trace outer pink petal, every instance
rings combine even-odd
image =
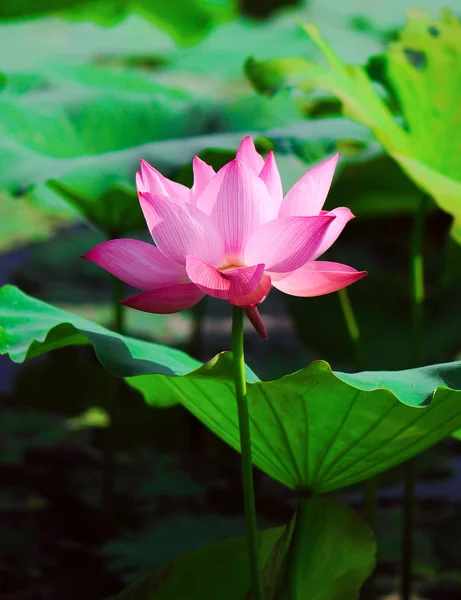
[[[209,217],[194,206],[188,203],[182,203],[160,196],[156,196],[149,194],[140,194],[140,203],[150,231],[155,242],[160,250],[181,264],[185,264],[187,255],[194,255],[211,264],[222,264],[224,260],[224,242],[220,233]]]
[[[257,307],[245,307],[244,309],[247,316],[249,320],[254,327],[257,332],[262,338],[266,339],[269,337]]]
[[[99,244],[82,257],[98,265],[116,277],[132,286],[145,290],[188,281],[187,275],[184,266],[165,255],[157,248],[151,244],[142,241],[131,239],[114,239]]]
[[[260,154],[256,151],[253,140],[250,136],[246,136],[241,142],[236,154],[236,158],[240,160],[249,168],[253,170],[256,174],[260,173],[264,165],[264,161]]]
[[[248,307],[253,307],[264,301],[270,291],[271,287],[271,276],[265,273],[263,276],[261,281],[257,287],[250,293],[243,296],[238,297],[229,299],[230,303],[237,306]]]
[[[171,198],[187,202],[190,200],[190,190],[185,186],[169,179],[165,177],[156,169],[143,160],[141,160],[141,174],[140,181],[141,187],[138,188],[138,192],[146,192],[157,195],[167,196]],[[139,182],[137,177],[137,185],[139,186]]]
[[[273,202],[273,206],[274,212],[272,218],[276,218],[283,198],[283,193],[281,179],[276,163],[274,153],[270,152],[267,156],[264,166],[259,175],[266,185]]]
[[[368,273],[365,271],[357,271],[351,267],[338,263],[322,261],[310,261],[306,265],[287,275],[282,275],[273,277],[273,285],[281,291],[290,295],[304,297],[308,297],[324,295],[341,289],[355,282],[364,277]]]
[[[227,255],[230,262],[240,258],[244,247],[251,234],[261,225],[270,219],[271,211],[271,199],[264,183],[256,174],[239,160],[235,159],[223,167],[216,175],[198,198],[197,207],[209,216],[223,235]]]
[[[217,298],[224,299],[229,299],[249,294],[259,285],[264,273],[264,264],[253,265],[255,266],[233,268],[221,271],[201,260],[192,256],[188,256],[186,264],[187,273],[192,282],[196,284],[203,292]]]
[[[191,190],[191,202],[195,203],[198,197],[212,179],[216,173],[212,167],[203,161],[196,155],[193,160],[193,164],[194,182],[193,186]]]
[[[309,261],[317,251],[331,224],[335,217],[328,215],[324,216],[298,217],[282,217],[264,224],[252,235],[245,248],[244,259],[247,264],[264,263],[266,272],[282,273],[294,271]]]
[[[281,204],[279,216],[307,216],[319,214],[325,201],[330,187],[337,162],[339,157],[339,152],[338,154],[316,166],[303,176],[289,191]]]
[[[204,296],[203,292],[190,282],[185,284],[171,285],[154,290],[150,290],[141,294],[136,295],[121,301],[121,304],[141,311],[159,314],[168,314],[182,311],[191,307],[198,303]]]
[[[145,193],[149,191],[148,185],[144,183],[143,176],[139,170],[136,174],[136,186],[138,194]],[[155,186],[151,184],[149,187],[156,188],[158,191],[154,193],[167,196],[167,193],[163,185],[159,179],[155,182]]]
[[[313,256],[312,260],[316,259],[329,249],[339,236],[348,222],[355,217],[353,214],[347,207],[340,207],[328,212],[322,210],[322,214],[336,217],[328,229],[318,249]]]

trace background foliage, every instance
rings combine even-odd
[[[311,500],[311,547],[324,554],[333,529],[312,527],[312,523],[334,523],[337,531],[357,518],[357,543],[367,557],[355,565],[348,545],[342,550],[351,599],[371,569],[368,558],[375,551],[368,530],[356,514],[364,509],[358,481],[382,471],[377,532],[377,591],[382,595],[395,591],[398,573],[400,503],[399,452],[406,457],[432,447],[418,459],[417,590],[421,597],[442,600],[460,595],[459,440],[446,437],[459,426],[459,364],[460,341],[461,249],[449,234],[459,214],[459,98],[460,10],[456,2],[418,0],[418,11],[406,25],[406,1],[374,2],[219,0],[124,1],[27,0],[3,2],[0,17],[0,283],[19,285],[3,288],[0,297],[1,346],[16,361],[36,357],[22,365],[0,356],[0,475],[0,599],[110,598],[141,574],[166,564],[163,571],[139,585],[162,585],[158,598],[173,598],[168,582],[186,579],[211,558],[226,557],[228,582],[245,587],[245,567],[240,559],[244,522],[241,507],[238,455],[221,440],[238,447],[226,354],[203,366],[215,353],[229,349],[229,315],[224,303],[212,301],[190,313],[162,316],[126,312],[127,343],[113,333],[110,280],[79,256],[106,237],[129,236],[147,240],[135,193],[134,174],[142,157],[179,182],[191,184],[191,159],[196,153],[217,167],[231,157],[243,135],[253,134],[261,151],[275,149],[286,190],[311,165],[339,150],[342,156],[327,206],[347,205],[356,214],[329,257],[370,272],[349,294],[361,329],[363,365],[358,365],[336,295],[306,300],[272,294],[262,307],[271,338],[265,343],[248,331],[247,348],[252,397],[259,412],[254,422],[257,505],[269,570],[278,574],[265,584],[281,594],[290,521],[296,501],[291,489],[303,485],[336,497]],[[412,220],[423,193],[428,194],[425,240],[427,298],[423,339],[423,364],[443,364],[439,369],[404,372],[401,380],[384,371],[411,367],[408,247]],[[274,397],[284,393],[274,379],[299,370],[283,384],[292,387],[290,423],[301,424],[306,413],[324,424],[306,459],[293,431],[274,419]],[[370,443],[357,428],[371,398],[378,405]],[[356,438],[344,440],[338,396],[352,403],[348,419]],[[311,588],[337,561],[328,557],[299,584]],[[104,482],[111,459],[116,481],[115,498],[109,498]],[[198,392],[218,372],[223,381],[211,381],[219,405]],[[328,598],[344,598],[344,586],[332,578]],[[264,439],[263,422],[271,429],[271,443]],[[276,458],[291,450],[291,459],[282,464]],[[362,367],[379,373],[349,375]],[[215,432],[203,427],[179,402]],[[312,23],[307,36],[299,24]],[[421,385],[407,392],[416,376]],[[174,567],[167,561],[185,555]],[[316,381],[316,393],[306,393]]]

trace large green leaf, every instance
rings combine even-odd
[[[291,488],[310,488],[319,493],[344,487],[386,470],[425,450],[456,430],[461,422],[461,364],[453,363],[405,371],[387,372],[367,372],[354,375],[332,372],[328,364],[318,360],[298,372],[275,381],[249,384],[250,411],[252,426],[253,454],[255,465]],[[128,379],[129,383],[142,392],[147,401],[161,396],[174,397],[226,442],[238,449],[239,441],[237,412],[234,401],[231,355],[223,354],[183,378],[175,379],[150,376]]]
[[[6,0],[2,5],[1,18],[9,20],[53,14],[64,15],[70,18],[82,20],[92,20],[103,25],[109,25],[119,22],[131,12],[137,12],[142,14],[164,29],[179,42],[185,44],[195,43],[214,26],[235,16],[235,4],[233,0],[176,0],[166,3],[162,0],[56,0],[47,0],[40,2],[33,0],[24,0],[18,3],[13,0]]]
[[[299,544],[297,551],[290,559],[290,563],[297,562],[294,567],[297,574],[296,588],[299,599],[308,598],[312,600],[328,600],[357,599],[360,587],[374,569],[376,548],[372,531],[354,511],[332,499],[323,497],[314,497],[300,505],[295,521],[293,536],[298,536]]]
[[[302,552],[295,558],[301,563],[297,566],[301,574],[297,582],[296,589],[299,598],[309,597],[313,600],[353,600],[357,598],[361,585],[371,572],[374,565],[375,546],[372,534],[366,524],[349,508],[331,499],[315,498],[307,501],[305,522],[299,534],[303,537]],[[178,558],[164,568],[137,581],[117,596],[117,600],[170,600],[185,597],[195,600],[214,600],[219,592],[219,600],[243,600],[249,598],[248,591],[250,581],[245,537],[239,537],[203,548],[191,554]],[[265,597],[269,600],[287,600],[287,567],[291,557],[290,553],[291,527],[259,531],[260,561],[264,571]]]
[[[261,382],[249,369],[247,373],[253,445],[254,463],[274,478],[292,488],[309,488],[318,493],[345,487],[388,469],[423,451],[461,427],[461,364],[457,362],[397,372],[366,372],[353,375],[332,372],[327,362],[317,361],[297,372],[271,382]],[[128,382],[142,393],[147,402],[157,406],[181,403],[215,433],[234,448],[239,449],[238,421],[235,401],[231,353],[223,353],[197,369],[199,363],[179,351],[117,335],[85,319],[58,309],[27,296],[12,286],[5,286],[0,293],[1,352],[9,354],[14,361],[20,361],[66,345],[91,343],[103,365],[117,375],[126,377]]]
[[[119,376],[131,376],[135,374],[154,373],[161,373],[173,375],[182,375],[198,367],[201,363],[181,351],[161,345],[119,335],[85,318],[57,308],[28,296],[13,286],[7,285],[0,289],[0,352],[9,354],[12,359],[17,362],[66,346],[75,345],[92,344],[101,363],[112,373]]]
[[[395,118],[363,67],[344,64],[320,35],[318,29],[312,25],[305,26],[305,30],[327,60],[329,69],[305,60],[296,58],[264,62],[248,61],[247,74],[258,89],[271,93],[285,86],[294,86],[306,91],[316,88],[327,89],[341,99],[344,115],[369,127],[387,151],[422,189],[433,197],[440,207],[454,216],[453,235],[461,242],[461,127],[456,99],[461,94],[461,24],[450,12],[443,11],[439,20],[435,20],[426,11],[410,11],[407,25],[381,58],[385,71],[380,79],[387,86],[389,103],[396,99],[404,124]]]

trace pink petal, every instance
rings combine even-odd
[[[214,297],[222,299],[229,299],[246,295],[251,293],[259,284],[264,274],[264,265],[262,264],[246,267],[240,267],[232,268],[221,271],[217,269],[196,257],[188,256],[186,264],[187,273],[192,282],[204,292]]]
[[[348,222],[355,217],[349,209],[345,207],[340,207],[330,211],[322,211],[322,214],[331,216],[335,216],[335,218],[328,229],[318,249],[314,254],[311,260],[315,260],[316,259],[329,249],[339,236]]]
[[[136,174],[136,186],[138,194],[145,193],[149,191],[147,185],[144,183],[142,174],[139,170]],[[162,195],[168,195],[163,185],[159,179],[155,182],[155,186],[151,185],[152,188],[156,187],[159,190],[155,193]]]
[[[294,271],[309,261],[317,251],[330,226],[335,217],[328,215],[324,216],[298,217],[282,217],[264,224],[251,236],[245,248],[244,259],[247,264],[264,263],[266,272],[282,273]]]
[[[238,261],[241,257],[243,249],[250,235],[263,223],[269,220],[271,211],[271,199],[264,183],[257,175],[240,161],[235,159],[224,166],[216,175],[198,198],[197,207],[209,216],[223,235],[225,247],[229,262]]]
[[[273,286],[285,293],[293,296],[308,297],[324,295],[341,289],[355,282],[364,277],[368,273],[365,271],[357,271],[351,267],[338,263],[322,261],[310,261],[302,267],[286,275],[277,275],[272,278]]]
[[[264,161],[260,154],[256,151],[254,143],[251,137],[247,136],[241,142],[236,154],[236,158],[240,160],[249,168],[253,170],[256,174],[260,173],[264,165]]]
[[[270,275],[265,273],[263,276],[261,281],[257,287],[253,291],[246,295],[230,299],[229,300],[230,303],[237,306],[248,307],[255,306],[264,301],[270,291],[272,285]]]
[[[160,250],[181,264],[186,264],[186,256],[191,254],[211,264],[222,264],[224,260],[224,244],[222,236],[209,217],[194,206],[188,203],[182,203],[160,196],[156,196],[149,194],[141,194],[140,203],[150,231],[155,242]]]
[[[245,312],[249,320],[254,327],[257,332],[262,338],[266,339],[269,337],[257,307],[245,307]]]
[[[146,290],[171,284],[182,283],[188,280],[184,266],[165,255],[153,245],[145,242],[133,239],[114,239],[99,244],[82,257],[98,265],[116,277],[134,287]]]
[[[339,157],[339,153],[331,158],[323,162],[309,171],[289,190],[282,203],[280,209],[279,216],[303,216],[318,215],[325,201],[330,187],[337,162]]]
[[[143,193],[147,192],[156,195],[167,196],[171,198],[187,202],[190,200],[190,190],[185,186],[169,179],[165,177],[156,169],[143,160],[141,160],[141,175],[138,181],[137,177],[138,192]]]
[[[203,161],[197,156],[194,156],[193,163],[194,183],[191,189],[191,201],[195,202],[200,194],[205,188],[214,176],[216,174],[213,168],[209,165]]]
[[[141,311],[159,314],[168,314],[178,312],[190,308],[199,302],[203,298],[204,294],[192,283],[167,286],[156,290],[150,290],[141,294],[136,295],[121,301],[121,304]]]
[[[274,211],[272,218],[276,218],[283,198],[283,193],[280,175],[276,163],[273,151],[268,153],[264,166],[259,175],[259,176],[264,182],[273,201]]]

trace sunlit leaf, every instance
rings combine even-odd
[[[328,364],[318,360],[298,372],[275,381],[250,384],[249,393],[254,463],[267,473],[292,488],[307,487],[319,493],[344,487],[386,470],[425,450],[456,430],[461,424],[461,392],[461,371],[460,362],[413,370],[390,372],[368,372],[351,375],[332,372]],[[129,379],[129,383],[141,391],[147,400],[163,394],[174,396],[206,425],[233,447],[239,448],[237,413],[235,405],[230,355],[224,354],[184,378],[174,379],[149,376]]]
[[[364,67],[344,64],[322,37],[315,26],[307,25],[304,30],[322,52],[328,63],[328,68],[300,59],[286,59],[259,63],[252,61],[247,62],[247,73],[258,89],[272,93],[283,87],[297,87],[304,91],[322,87],[338,96],[342,103],[344,115],[369,127],[377,139],[404,170],[424,191],[432,196],[440,207],[454,217],[453,235],[461,242],[461,125],[457,100],[461,92],[461,24],[449,11],[443,11],[439,20],[434,20],[428,11],[412,10],[406,26],[382,57],[384,72],[382,81],[390,93],[387,98],[378,92]],[[393,114],[388,106],[394,98],[397,102],[404,125]]]

